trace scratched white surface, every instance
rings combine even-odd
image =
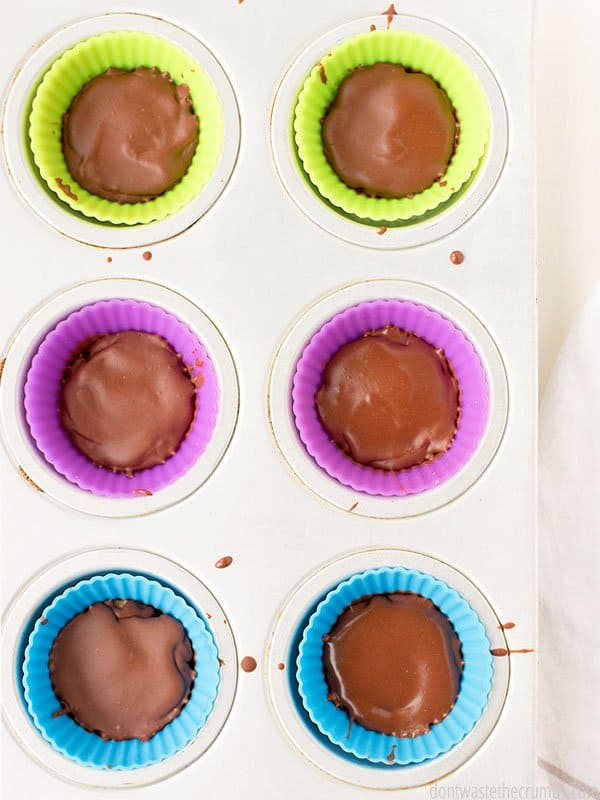
[[[600,184],[600,161],[595,156],[600,119],[600,103],[596,101],[597,93],[596,77],[600,70],[600,50],[597,45],[597,34],[600,24],[600,5],[594,0],[581,0],[577,5],[577,13],[559,0],[537,0],[535,20],[536,34],[535,60],[537,119],[539,256],[540,388],[544,389],[557,354],[564,339],[595,283],[600,281],[600,227],[598,223],[598,188]],[[557,58],[566,68],[557,70]]]

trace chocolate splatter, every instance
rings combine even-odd
[[[348,510],[350,512],[354,511],[357,507],[359,503],[358,504],[358,501],[354,503]]]
[[[279,662],[277,665],[277,669],[281,671],[282,671],[285,669],[285,665],[283,662]]]
[[[507,623],[502,623],[498,625],[498,629],[505,630],[512,629],[516,627],[516,623],[512,622],[505,622]]]
[[[142,256],[145,261],[149,261],[151,260],[153,256],[151,251],[145,251],[142,255]]]
[[[241,661],[241,667],[243,671],[248,672],[252,672],[256,669],[257,665],[256,659],[251,656],[245,656]]]
[[[0,380],[5,366],[6,360],[6,358],[3,358],[0,362]]]
[[[370,32],[374,32],[376,30],[376,26],[373,24],[371,24],[370,27]]]
[[[393,744],[390,752],[387,756],[386,761],[387,759],[388,763],[393,763],[395,759],[396,747],[398,746],[395,744]]]
[[[133,490],[133,494],[136,494],[146,496],[151,496],[154,494],[149,490],[141,488],[138,488]]]
[[[464,254],[461,250],[456,250],[451,252],[450,256],[450,260],[453,265],[459,265],[463,263],[464,259]]]
[[[494,648],[489,651],[494,656],[499,657],[508,656],[509,654],[522,653],[532,653],[536,651],[531,648],[512,649],[498,648]]]
[[[233,557],[229,556],[223,556],[216,561],[214,566],[218,569],[223,569],[229,567],[233,561]]]
[[[77,202],[78,198],[72,191],[69,184],[65,184],[58,176],[56,182],[61,191],[67,196]]]
[[[377,229],[377,233],[378,235],[382,235],[386,233],[387,231],[387,227],[382,226]]]
[[[43,616],[40,620],[40,624],[43,625],[49,624],[48,623],[48,619],[44,617]]]
[[[43,493],[43,489],[34,482],[20,465],[19,467],[19,472],[28,484],[38,491],[38,492]]]
[[[387,23],[387,29],[389,29],[392,23],[393,19],[397,14],[394,3],[391,3],[389,7],[382,13],[386,15]]]
[[[319,65],[319,70],[321,81],[323,84],[327,84],[328,81],[327,76],[324,65],[321,62]]]
[[[225,661],[220,657],[219,656],[218,660],[221,667],[224,667],[225,665]]]
[[[61,708],[61,709],[54,711],[52,715],[52,719],[55,719],[65,715],[69,714],[69,709],[65,708]]]
[[[112,263],[113,260],[111,256],[107,257],[106,261],[108,262],[106,263]]]
[[[353,724],[353,720],[351,716],[349,719],[349,724],[347,730],[346,739],[348,740],[350,737]]]

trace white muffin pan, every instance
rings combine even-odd
[[[3,628],[2,651],[2,788],[12,800],[41,796],[48,800],[115,797],[127,786],[137,798],[223,797],[355,800],[380,797],[387,789],[414,800],[509,787],[524,794],[535,782],[536,653],[495,657],[493,687],[483,716],[465,740],[440,758],[411,767],[373,767],[337,754],[299,712],[294,692],[294,649],[300,623],[318,600],[341,579],[371,566],[402,565],[432,573],[460,592],[478,613],[493,648],[536,649],[536,294],[531,52],[532,2],[512,0],[475,7],[467,0],[408,0],[398,3],[390,27],[422,32],[452,47],[476,73],[488,98],[493,129],[486,157],[467,189],[439,213],[379,235],[376,228],[350,220],[321,201],[298,169],[290,144],[292,105],[304,76],[335,43],[355,33],[387,26],[385,5],[363,0],[287,3],[276,0],[171,0],[167,8],[157,0],[107,13],[101,0],[89,0],[83,12],[76,0],[53,4],[27,0],[13,6],[0,57],[8,78],[4,96],[2,139],[5,164],[0,179],[5,279],[0,320],[0,419],[4,451],[1,459]],[[23,641],[42,605],[62,587],[92,573],[121,568],[163,578],[207,613],[223,662],[221,692],[206,726],[188,747],[158,765],[129,773],[80,767],[53,750],[36,731],[24,707],[19,686]],[[312,334],[336,312],[361,300],[392,297],[413,300],[441,311],[472,340],[486,369],[491,400],[488,426],[474,457],[458,475],[430,492],[399,498],[372,497],[349,490],[321,471],[301,445],[291,414],[290,388],[295,362]],[[210,74],[222,99],[226,137],[217,172],[199,198],[170,218],[148,226],[117,228],[84,220],[44,191],[26,156],[24,117],[33,87],[49,63],[69,45],[94,33],[125,28],[152,31],[188,48]],[[23,383],[33,353],[46,332],[77,307],[107,297],[130,297],[161,305],[187,323],[207,346],[217,367],[222,403],[215,436],[196,466],[180,480],[153,496],[114,501],[84,492],[58,475],[35,449],[23,415]],[[249,674],[239,667],[244,656],[254,656],[258,668]],[[214,566],[226,554],[234,560],[225,570]],[[460,266],[449,261],[453,250],[465,253]]]

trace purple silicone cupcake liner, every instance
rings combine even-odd
[[[156,492],[172,483],[193,467],[204,451],[211,438],[216,424],[219,406],[219,388],[214,368],[207,351],[195,335],[176,317],[162,309],[144,302],[128,299],[109,299],[90,304],[72,313],[47,334],[32,360],[24,388],[24,402],[26,419],[35,443],[48,462],[70,482],[94,494],[114,498],[130,498]],[[61,425],[59,411],[60,386],[63,373],[72,353],[82,341],[91,336],[113,333],[124,330],[136,330],[160,335],[180,354],[192,377],[202,376],[202,383],[196,387],[196,413],[191,427],[176,453],[163,464],[133,473],[132,477],[97,466],[74,446]]]
[[[296,367],[292,390],[293,412],[299,435],[307,450],[321,468],[344,485],[368,494],[392,497],[419,493],[436,487],[458,472],[470,459],[476,450],[486,428],[489,408],[488,385],[483,365],[473,345],[453,323],[429,307],[402,300],[390,299],[364,302],[342,311],[321,327],[304,349]],[[319,420],[314,397],[321,384],[325,365],[342,346],[361,337],[367,331],[382,328],[390,324],[407,330],[443,350],[456,375],[460,387],[461,414],[455,439],[449,449],[430,463],[399,471],[389,471],[367,467],[354,462],[332,441]]]

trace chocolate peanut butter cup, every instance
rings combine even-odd
[[[62,426],[77,449],[98,466],[129,474],[162,464],[175,454],[193,424],[196,408],[196,386],[180,355],[160,336],[142,331],[122,331],[86,339],[76,347],[63,374],[60,396],[60,414]]]
[[[357,722],[367,729],[397,737],[416,737],[426,733],[448,715],[456,702],[463,667],[460,642],[450,622],[428,598],[408,591],[362,596],[346,607],[324,638],[323,663],[330,701],[347,712],[353,723]]]
[[[373,197],[401,198],[414,196],[443,178],[450,162],[459,135],[453,108],[446,94],[431,77],[420,72],[409,72],[399,65],[380,62],[366,67],[358,67],[342,81],[335,98],[323,121],[322,137],[326,156],[336,173],[346,185]]]
[[[479,618],[464,598],[441,580],[416,570],[400,567],[382,567],[355,574],[330,591],[311,616],[303,632],[297,659],[297,680],[301,701],[317,732],[354,757],[390,766],[416,763],[437,757],[458,744],[477,723],[486,705],[494,673],[488,637]]]
[[[300,90],[294,112],[294,137],[299,163],[319,195],[340,211],[367,224],[378,225],[404,224],[442,206],[467,183],[476,171],[486,151],[490,129],[490,116],[486,97],[475,75],[455,53],[434,39],[413,32],[397,30],[379,30],[352,37],[331,50],[311,71]]]
[[[40,733],[53,748],[79,764],[99,769],[130,770],[155,764],[175,754],[195,738],[212,712],[220,684],[220,666],[216,644],[207,622],[179,593],[154,579],[128,573],[111,573],[82,580],[52,599],[35,624],[24,654],[22,679],[27,710]]]
[[[117,598],[94,603],[71,619],[59,632],[52,645],[48,661],[51,684],[65,711],[78,725],[106,740],[122,741],[129,739],[149,740],[180,714],[189,699],[195,676],[193,648],[183,626],[173,617],[151,606],[127,599]]]
[[[365,332],[363,336],[342,346],[325,365],[322,383],[315,396],[318,415],[324,428],[335,443],[358,464],[386,470],[402,470],[431,462],[449,449],[456,434],[460,413],[460,394],[457,379],[442,350],[413,334],[390,325],[378,330]]]
[[[94,195],[120,203],[148,202],[163,194],[181,180],[188,170],[198,143],[199,120],[193,109],[189,87],[184,84],[176,85],[170,75],[155,68],[139,67],[130,71],[112,67],[84,84],[63,116],[62,133],[63,152],[69,173],[78,184]]]
[[[164,219],[185,206],[201,192],[217,166],[223,144],[223,115],[217,91],[203,68],[182,48],[155,35],[136,31],[119,31],[96,35],[78,43],[60,55],[44,75],[33,100],[29,124],[29,139],[34,162],[43,180],[60,201],[88,217],[118,225],[146,224]]]
[[[333,478],[354,490],[386,497],[402,497],[435,488],[463,469],[477,450],[486,429],[489,410],[489,395],[486,372],[474,346],[452,322],[428,307],[405,300],[373,300],[347,308],[325,323],[313,336],[300,355],[293,378],[292,409],[299,436],[310,456]]]
[[[220,407],[219,381],[208,350],[195,334],[179,318],[157,306],[131,299],[111,299],[86,305],[59,322],[45,337],[32,360],[24,388],[25,415],[33,439],[46,460],[69,481],[94,494],[112,498],[132,498],[155,494],[188,472],[202,456],[214,434]]]

